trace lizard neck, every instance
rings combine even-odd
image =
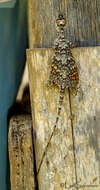
[[[58,39],[62,39],[61,40],[65,39],[64,32],[64,28],[62,27],[58,27],[57,34]]]

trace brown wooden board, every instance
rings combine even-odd
[[[79,184],[84,185],[99,185],[100,183],[100,130],[100,47],[96,48],[86,48],[78,49],[74,52],[73,52],[76,59],[80,64],[80,79],[81,93],[72,100],[72,109],[75,116],[74,130],[75,140],[75,151],[77,167],[77,175],[79,183]]]
[[[27,53],[27,57],[29,69],[30,86],[31,94],[32,111],[33,115],[34,125],[34,130],[36,134],[34,139],[35,143],[36,158],[37,166],[37,171],[38,171],[41,161],[44,152],[47,144],[52,132],[54,126],[57,113],[57,103],[59,95],[59,90],[55,88],[53,89],[48,89],[47,85],[48,75],[48,63],[53,54],[53,50],[49,49],[44,49],[40,50],[36,49],[37,50],[28,51]],[[39,190],[43,190],[50,189],[62,190],[62,185],[63,187],[66,181],[68,187],[72,185],[74,183],[76,183],[74,157],[73,150],[72,131],[71,126],[69,106],[68,98],[68,94],[66,94],[66,96],[64,100],[64,105],[62,109],[60,120],[59,119],[58,125],[47,151],[46,155],[43,160],[43,162],[39,171],[38,176]],[[72,189],[75,190],[77,189]]]
[[[71,96],[70,102],[68,96],[68,92],[66,89],[66,94],[64,100],[63,106],[59,122],[58,123],[57,128],[49,146],[39,172],[38,175],[39,190],[47,190],[45,189],[54,190],[70,189],[73,190],[100,190],[100,123],[100,47],[93,48],[76,48],[72,51],[78,65],[79,69],[80,84],[80,88],[78,93],[76,97]],[[34,49],[32,50],[27,50],[27,60],[29,68],[29,79],[30,83],[31,99],[33,120],[33,124],[35,132],[34,140],[35,144],[36,159],[37,169],[38,170],[41,159],[49,138],[54,126],[57,112],[58,99],[59,95],[59,90],[56,88],[52,88],[48,89],[47,84],[49,73],[48,64],[49,64],[53,54],[53,49]],[[70,107],[71,103],[71,110],[73,114],[73,118],[71,123]]]
[[[60,12],[63,13],[66,18],[66,25],[65,32],[66,38],[72,41],[77,47],[88,46],[96,46],[100,45],[100,0],[47,0],[29,0],[28,3],[28,10],[29,36],[30,48],[39,47],[45,48],[49,47],[53,47],[53,43],[56,36],[55,23],[57,17]]]
[[[32,120],[30,115],[16,115],[18,116],[13,116],[10,121],[9,128],[9,139],[8,143],[9,149],[10,170],[11,189],[12,190],[35,190],[36,185],[34,169],[34,162],[33,151],[32,126]]]

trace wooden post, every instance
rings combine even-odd
[[[36,183],[34,175],[34,162],[33,151],[32,132],[32,123],[31,116],[29,115],[16,115],[18,116],[13,116],[11,120],[10,119],[9,132],[9,150],[10,168],[10,172],[11,186],[11,190],[35,190],[35,185]]]
[[[60,118],[54,135],[51,140],[50,145],[47,150],[43,160],[39,171],[37,175],[38,178],[39,190],[63,190],[67,189],[74,190],[100,190],[100,142],[99,138],[100,134],[100,80],[100,47],[95,48],[79,48],[73,49],[73,54],[75,58],[79,65],[80,89],[76,97],[71,96],[69,100],[69,95],[67,89],[65,96]],[[34,138],[37,170],[38,171],[44,151],[48,142],[54,126],[57,113],[57,109],[59,94],[59,90],[56,88],[48,88],[47,85],[49,65],[53,54],[53,49],[34,49],[32,50],[27,50],[27,59],[29,70],[29,76],[31,97],[32,111],[33,123],[35,134]],[[71,111],[74,117],[71,119]]]
[[[99,154],[100,150],[99,136],[100,132],[99,127],[99,123],[100,91],[99,84],[100,74],[99,69],[100,51],[100,47],[88,48],[79,48],[73,49],[73,54],[79,65],[80,83],[80,90],[76,97],[70,96],[67,89],[60,118],[57,128],[51,140],[50,146],[47,149],[43,160],[42,160],[45,149],[48,142],[54,126],[57,113],[57,109],[59,94],[59,90],[56,88],[48,88],[47,84],[49,73],[49,66],[53,53],[53,49],[47,49],[53,46],[56,35],[55,21],[59,13],[63,13],[66,19],[66,24],[65,33],[66,39],[71,40],[77,47],[88,46],[95,46],[100,45],[100,24],[99,20],[100,16],[100,4],[99,0],[81,0],[83,1],[77,0],[51,0],[46,1],[44,0],[29,0],[28,4],[29,44],[29,48],[37,48],[39,49],[27,50],[27,58],[29,69],[29,76],[31,95],[32,114],[34,126],[35,134],[34,138],[36,159],[37,171],[39,170],[38,174],[37,174],[39,186],[39,190],[63,190],[67,189],[74,190],[100,190],[100,158]],[[72,112],[73,117],[70,116]]]
[[[100,0],[47,0],[28,0],[28,9],[29,39],[29,47],[32,48],[40,48],[40,47],[44,48],[48,48],[53,47],[53,45],[56,35],[55,21],[58,16],[59,13],[63,13],[66,18],[66,23],[65,34],[67,39],[73,41],[76,47],[85,46],[95,46],[100,45]]]

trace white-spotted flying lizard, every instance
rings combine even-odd
[[[58,122],[61,110],[64,97],[66,88],[68,88],[72,90],[70,91],[75,91],[77,90],[77,86],[79,82],[79,78],[77,65],[71,51],[72,46],[73,47],[71,42],[66,40],[64,36],[64,28],[66,24],[66,21],[62,14],[61,13],[58,17],[57,21],[56,19],[57,33],[57,37],[55,41],[54,48],[55,53],[54,54],[51,64],[49,80],[49,85],[55,85],[59,87],[59,92],[60,92],[58,105],[58,109],[57,113],[56,122],[49,140],[42,157],[41,161],[37,174],[38,174],[44,158],[47,151],[47,149],[50,143],[51,139],[53,135]]]

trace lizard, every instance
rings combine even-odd
[[[59,14],[58,18],[56,19],[57,33],[57,37],[54,44],[54,55],[51,62],[50,68],[50,72],[48,84],[49,86],[54,85],[55,85],[60,88],[59,89],[60,94],[59,97],[58,107],[56,121],[52,132],[46,147],[41,160],[38,170],[37,174],[39,173],[40,169],[41,166],[49,145],[52,138],[58,122],[61,111],[62,106],[65,94],[65,91],[67,88],[73,90],[77,91],[77,86],[79,82],[79,78],[77,65],[71,51],[71,48],[73,48],[72,42],[66,40],[64,34],[64,28],[66,24],[66,21],[63,15],[64,14]]]

